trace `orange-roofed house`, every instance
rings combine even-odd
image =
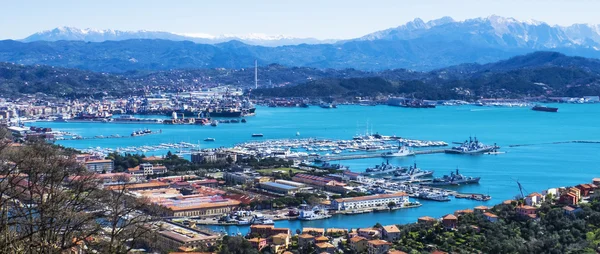
[[[455,215],[451,214],[449,214],[442,217],[442,222],[443,226],[447,229],[454,229],[457,227],[458,223],[458,219]]]
[[[250,226],[250,233],[252,234],[256,234],[260,235],[264,237],[268,237],[279,234],[283,234],[290,235],[290,230],[287,228],[275,228],[274,225],[256,225],[256,224]]]
[[[408,253],[398,250],[391,250],[386,253],[390,254],[406,254]]]
[[[335,228],[329,228],[326,230],[326,234],[329,235],[343,235],[347,233],[348,231],[347,229]]]
[[[298,243],[299,247],[306,247],[314,244],[315,242],[315,238],[313,235],[302,233],[304,234],[299,235],[298,238]]]
[[[430,224],[432,225],[438,222],[438,220],[432,217],[428,216],[422,216],[424,217],[419,217],[417,222],[419,223],[426,224]]]
[[[512,205],[514,201],[515,202],[517,201],[514,200],[506,200],[502,202],[502,204],[507,205]]]
[[[458,210],[454,212],[454,215],[458,217],[459,216],[461,216],[467,214],[473,214],[474,212],[474,210],[472,209],[466,209],[462,210]]]
[[[560,196],[559,201],[560,202],[564,204],[571,205],[576,205],[579,203],[579,199],[575,193],[571,192],[565,192]]]
[[[525,197],[525,204],[531,206],[535,206],[542,205],[540,204],[544,201],[544,197],[542,194],[535,192],[533,192]]]
[[[489,207],[485,206],[478,206],[474,208],[474,212],[477,213],[481,214],[487,212],[489,209]]]
[[[358,229],[358,235],[367,239],[372,239],[381,235],[381,232],[376,228],[362,228]]]
[[[497,222],[498,220],[498,216],[494,214],[489,212],[486,212],[483,214],[486,219],[491,222]]]
[[[578,200],[581,200],[582,195],[580,194],[582,193],[580,189],[573,187],[572,187],[568,189],[568,192],[574,193],[577,196]]]
[[[164,158],[157,156],[151,156],[147,157],[141,159],[144,161],[149,162],[156,162],[164,160]]]
[[[329,242],[329,238],[324,236],[320,236],[315,238],[315,242],[318,243]]]
[[[590,195],[590,193],[595,189],[589,184],[580,184],[574,187],[579,189],[582,196],[586,197]]]
[[[387,240],[385,241],[393,242],[399,239],[400,239],[400,232],[399,228],[395,225],[390,225],[386,226],[383,226],[382,230],[382,239]]]
[[[310,234],[314,236],[323,236],[325,232],[324,228],[312,228],[306,227],[302,229],[302,233],[305,234]]]
[[[391,243],[384,240],[370,240],[372,241],[368,241],[368,253],[371,254],[386,254],[389,250],[392,244]]]
[[[254,248],[255,248],[260,251],[261,250],[267,245],[267,243],[266,238],[253,238],[248,240],[252,246]]]
[[[579,207],[568,206],[564,206],[563,209],[565,215],[573,215],[579,213],[579,212],[583,211],[583,209]]]
[[[335,246],[328,242],[323,242],[321,243],[316,243],[315,246],[317,250],[318,253],[329,253],[333,254],[335,252],[336,248]]]
[[[367,250],[368,246],[368,240],[365,238],[360,236],[356,236],[354,237],[353,237],[348,240],[350,249],[357,253],[363,253]]]
[[[525,205],[523,205],[516,208],[516,212],[520,215],[525,216],[532,218],[535,218],[536,216],[536,210],[538,210],[534,207]]]

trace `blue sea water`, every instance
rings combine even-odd
[[[61,141],[57,143],[70,147],[78,148],[97,147],[120,147],[179,142],[200,143],[202,148],[228,146],[251,140],[251,133],[264,133],[264,139],[297,138],[295,133],[300,132],[300,138],[314,137],[319,138],[348,139],[357,134],[365,132],[367,123],[370,130],[386,135],[394,135],[413,139],[442,140],[449,143],[463,141],[470,136],[476,136],[483,142],[488,144],[497,143],[506,154],[473,156],[441,154],[420,155],[414,157],[390,159],[390,163],[405,166],[415,162],[423,169],[434,170],[437,177],[446,174],[458,167],[464,175],[481,177],[480,184],[455,187],[461,192],[490,194],[493,200],[485,202],[457,199],[447,202],[421,201],[422,207],[395,211],[345,216],[335,216],[329,220],[309,221],[277,221],[276,226],[289,228],[293,230],[304,227],[328,227],[351,228],[371,226],[378,222],[385,224],[398,224],[415,222],[418,217],[425,215],[439,217],[459,209],[471,208],[478,205],[493,205],[512,198],[519,193],[516,180],[522,184],[527,192],[541,191],[552,187],[567,186],[590,182],[592,178],[600,176],[600,144],[567,143],[563,144],[547,144],[553,142],[579,140],[600,141],[600,104],[573,105],[569,104],[556,104],[560,108],[558,113],[537,112],[526,108],[507,108],[464,106],[440,107],[433,109],[412,109],[382,106],[341,106],[336,109],[306,108],[276,108],[258,107],[256,116],[248,117],[245,124],[221,124],[217,127],[189,125],[158,125],[38,122],[32,125],[76,133],[83,136],[109,135],[118,134],[127,137],[133,130],[147,128],[154,130],[161,129],[163,133],[134,138],[77,140]],[[380,158],[339,161],[357,173],[386,160]],[[247,232],[247,227],[225,227],[230,233]],[[216,138],[216,143],[201,142],[208,137]],[[531,144],[527,146],[509,147],[516,144]]]

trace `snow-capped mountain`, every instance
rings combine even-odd
[[[83,29],[72,27],[60,27],[53,29],[40,32],[31,35],[23,39],[24,42],[41,41],[51,41],[68,40],[98,42],[107,41],[118,41],[132,39],[161,39],[175,41],[192,41],[198,43],[209,44],[213,44],[236,40],[250,45],[271,46],[296,45],[305,43],[310,44],[332,43],[337,40],[322,40],[311,38],[299,38],[282,35],[270,35],[255,33],[244,35],[220,35],[216,36],[208,34],[186,33],[174,33],[158,31],[150,31],[142,30],[136,31],[104,30],[87,28]]]
[[[149,70],[181,68],[244,68],[252,65],[257,58],[260,63],[276,63],[288,66],[306,66],[320,68],[352,68],[364,70],[381,70],[399,68],[415,70],[431,70],[464,63],[489,63],[536,51],[552,51],[571,56],[582,56],[590,58],[600,58],[600,25],[576,24],[568,26],[557,26],[534,20],[525,21],[497,16],[490,16],[459,21],[448,17],[427,21],[416,19],[398,27],[372,33],[356,39],[333,42],[260,34],[236,35],[180,34],[166,32],[144,31],[131,32],[111,30],[81,29],[64,27],[34,34],[20,42],[8,40],[0,41],[0,61],[28,64],[43,64],[113,72],[142,69]],[[113,43],[82,43],[82,41],[100,42],[107,40],[117,41]],[[183,40],[212,45],[201,45],[184,42]],[[259,47],[254,45],[269,46],[290,45],[283,47]],[[159,41],[125,39],[164,39]],[[55,42],[45,43],[31,42],[41,40]],[[304,42],[311,45],[296,45]]]
[[[271,35],[260,33],[252,33],[243,35],[225,34],[216,36],[208,34],[186,33],[180,33],[175,35],[183,36],[193,41],[208,40],[212,41],[214,43],[220,43],[235,40],[243,42],[250,45],[271,46],[296,45],[303,44],[327,44],[337,42],[333,39],[321,40],[313,38],[301,38],[284,35]]]
[[[418,18],[398,27],[375,32],[356,39],[361,41],[384,40],[408,40],[417,39],[436,40],[442,42],[459,41],[487,47],[545,49],[583,47],[596,49],[600,44],[600,29],[599,25],[577,24],[566,26],[550,25],[544,22],[532,20],[522,21],[510,18],[493,15],[485,18],[468,19],[463,21],[455,21],[450,16],[426,22]]]

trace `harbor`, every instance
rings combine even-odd
[[[341,163],[353,172],[362,173],[365,169],[389,160],[392,165],[407,166],[417,162],[420,168],[434,171],[434,177],[441,177],[458,167],[462,175],[482,177],[479,184],[444,187],[449,195],[450,202],[411,198],[423,205],[417,208],[355,214],[350,215],[334,214],[328,219],[311,221],[274,219],[275,226],[296,229],[304,227],[332,227],[343,228],[351,221],[358,227],[369,227],[379,220],[399,224],[413,222],[422,215],[439,216],[459,210],[480,205],[490,205],[514,198],[518,191],[514,179],[519,179],[528,190],[539,190],[557,185],[578,184],[581,180],[595,177],[589,166],[597,164],[595,153],[600,136],[593,131],[597,122],[593,116],[586,121],[581,120],[580,115],[592,116],[600,113],[598,105],[561,105],[561,115],[542,115],[527,108],[512,108],[461,106],[440,106],[432,110],[422,111],[384,106],[366,107],[339,104],[336,110],[325,110],[317,107],[305,108],[276,108],[258,107],[256,116],[252,116],[246,124],[223,124],[215,128],[200,128],[194,125],[162,125],[162,134],[131,138],[71,140],[55,141],[61,145],[82,149],[101,147],[111,149],[132,147],[153,146],[183,142],[199,145],[198,149],[234,148],[242,144],[268,141],[281,152],[288,149],[270,140],[326,140],[336,145],[322,151],[305,151],[300,144],[299,148],[289,147],[291,153],[298,152],[330,154],[330,163]],[[388,151],[397,151],[398,144],[397,140],[385,141],[390,144],[384,149],[371,152],[357,149],[352,153],[348,148],[335,155],[334,150],[341,150],[336,140],[359,143],[352,138],[357,136],[365,129],[357,126],[357,118],[359,123],[369,121],[374,133],[425,141],[443,141],[451,145],[435,147],[410,147],[416,156],[383,158],[382,154]],[[38,122],[30,124],[89,137],[114,135],[129,136],[133,130],[156,128],[141,124],[120,124]],[[469,135],[489,144],[497,143],[505,154],[493,155],[462,155],[446,154],[444,150],[463,142]],[[232,233],[247,232],[248,226],[226,225],[212,225],[213,229]],[[145,155],[163,155],[168,151],[175,153],[179,148],[169,148],[164,150],[146,151]],[[493,199],[486,201],[476,200],[472,194],[489,195]],[[389,123],[389,118],[396,118],[411,124]],[[538,165],[530,163],[533,158],[543,158],[544,163]],[[252,133],[263,133],[264,138],[251,138]],[[543,126],[561,126],[557,129],[547,128]],[[573,174],[564,175],[565,168]],[[528,135],[514,135],[514,133],[528,133]],[[211,142],[203,141],[208,138],[214,138]],[[441,121],[444,125],[433,125]]]

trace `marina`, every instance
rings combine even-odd
[[[334,110],[324,110],[317,107],[301,108],[279,107],[275,108],[259,107],[256,115],[245,125],[238,124],[220,125],[216,128],[199,128],[194,125],[163,125],[161,135],[150,135],[133,138],[65,140],[55,141],[59,144],[80,149],[101,147],[110,149],[146,146],[157,146],[163,143],[175,144],[181,142],[200,145],[200,149],[227,147],[234,149],[241,144],[259,142],[251,146],[267,150],[259,144],[265,142],[283,152],[288,150],[283,141],[305,142],[309,139],[330,140],[329,144],[337,144],[322,151],[303,151],[302,144],[297,148],[289,147],[291,153],[301,152],[323,154],[322,158],[332,163],[343,162],[352,172],[363,173],[365,169],[389,160],[391,164],[407,166],[417,162],[420,168],[434,171],[433,177],[441,177],[458,166],[462,175],[482,177],[479,184],[474,184],[446,187],[450,198],[449,202],[422,199],[418,199],[422,205],[416,208],[387,211],[358,213],[348,216],[334,214],[328,219],[308,221],[298,220],[274,220],[275,226],[296,229],[303,227],[332,227],[343,228],[351,221],[358,227],[369,227],[379,220],[391,223],[409,223],[424,215],[438,216],[482,204],[490,205],[514,198],[518,191],[513,179],[519,179],[528,190],[542,190],[549,187],[576,184],[596,176],[591,165],[600,163],[596,155],[600,138],[595,130],[600,123],[594,116],[600,113],[599,105],[566,105],[561,105],[561,114],[540,114],[525,107],[440,106],[422,111],[384,106],[367,107],[340,105]],[[449,143],[475,135],[482,140],[498,144],[504,154],[472,156],[459,156],[444,154],[445,147],[410,147],[416,156],[382,158],[384,151],[398,151],[398,141],[390,140],[387,149],[374,151],[341,149],[335,140],[345,140],[357,136],[356,119],[369,122],[377,132],[392,136],[409,137],[415,140],[437,140]],[[35,122],[29,124],[88,137],[114,135],[129,136],[133,130],[148,128],[143,124],[126,124]],[[224,230],[232,233],[247,232],[249,226],[227,226],[213,225],[214,230]],[[165,150],[147,151],[146,155],[163,155],[168,151],[176,152],[179,148],[169,148]],[[252,140],[252,133],[264,133],[264,140]],[[402,119],[406,124],[389,122],[390,118]],[[213,142],[203,142],[208,137],[215,138]],[[483,195],[489,195],[493,199],[485,201]],[[341,154],[334,154],[334,150],[340,150]],[[565,174],[565,169],[572,173]],[[366,141],[352,141],[358,143]]]

